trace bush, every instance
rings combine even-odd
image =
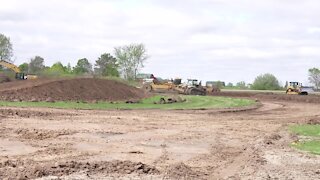
[[[251,87],[252,89],[257,90],[277,90],[281,89],[279,83],[279,82],[275,76],[271,74],[267,73],[267,74],[260,75],[256,77],[254,82]]]

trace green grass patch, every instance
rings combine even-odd
[[[289,127],[289,130],[294,133],[300,136],[303,136],[300,138],[304,139],[308,139],[296,143],[292,143],[292,146],[298,149],[309,152],[315,154],[320,155],[320,143],[319,139],[320,135],[320,125],[313,125],[306,124],[302,125],[294,125]]]
[[[290,130],[295,133],[299,135],[308,136],[313,136],[320,137],[320,125],[312,125],[306,124],[304,125],[296,125],[289,127]]]
[[[52,103],[48,102],[14,102],[0,101],[0,106],[19,107],[48,107],[53,108],[76,109],[201,109],[224,108],[241,107],[245,106],[254,105],[255,101],[253,100],[223,97],[203,96],[181,96],[187,100],[184,102],[169,104],[155,104],[153,103],[159,101],[162,96],[155,96],[148,98],[144,99],[139,103],[131,104],[127,104],[124,102],[111,103],[107,102],[89,103],[79,102],[56,102]]]
[[[307,141],[303,142],[293,143],[292,146],[298,149],[309,152],[313,154],[315,154],[320,155],[320,141],[319,141],[313,140],[315,141]]]

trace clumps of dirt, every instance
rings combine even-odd
[[[0,73],[0,83],[9,82],[11,81],[9,77],[2,73]]]
[[[137,173],[138,174],[159,174],[160,172],[154,167],[138,162],[139,163],[128,161],[118,161],[104,162],[106,161],[98,162],[78,162],[74,161],[60,162],[53,163],[53,162],[48,163],[40,162],[30,162],[21,164],[21,162],[16,162],[8,160],[7,161],[0,163],[0,177],[1,179],[9,177],[15,179],[31,179],[49,176],[56,176],[60,177],[65,175],[69,175],[78,172],[85,172],[88,174],[104,173],[129,174]]]
[[[0,91],[1,93],[0,100],[9,101],[34,101],[32,102],[43,101],[51,102],[58,101],[72,101],[87,102],[106,101],[120,101],[140,99],[144,97],[145,93],[139,89],[125,84],[117,81],[104,79],[88,78],[77,78],[75,79],[67,79],[51,81],[43,81],[43,83],[35,81],[33,86],[30,81],[24,86],[20,84],[18,88],[12,88],[16,85],[12,84],[9,85],[14,86]]]
[[[184,102],[187,100],[185,99],[180,96],[175,96],[171,97],[163,97],[159,99],[159,101],[153,103],[156,104],[166,104],[179,103]]]
[[[320,125],[320,117],[314,117],[316,118],[309,119],[307,122],[307,124],[314,125]]]
[[[26,118],[37,116],[38,117],[46,117],[56,115],[54,114],[49,112],[37,111],[24,110],[12,109],[0,109],[0,116],[16,116]]]
[[[14,132],[17,134],[18,134],[21,139],[25,139],[42,140],[52,138],[56,138],[63,135],[70,135],[76,133],[69,130],[62,130],[56,131],[52,130],[34,129],[18,129]]]
[[[168,167],[168,168],[165,173],[165,177],[169,179],[197,179],[199,178],[199,174],[196,172],[192,170],[192,168],[181,162],[181,163],[174,164]]]
[[[274,144],[274,143],[282,138],[279,134],[273,134],[269,136],[268,136],[264,139],[264,143],[268,145],[270,145]]]
[[[308,96],[300,95],[295,95],[279,94],[270,92],[266,93],[256,92],[218,92],[214,94],[214,96],[218,96],[237,97],[244,97],[257,99],[266,100],[270,100],[289,101],[301,102],[310,103],[320,103],[320,96],[316,95],[306,95]]]
[[[313,103],[320,103],[320,96],[316,95],[295,95],[277,94],[257,94],[253,97],[260,99],[276,100],[283,101],[292,101],[296,102]]]

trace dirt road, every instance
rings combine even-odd
[[[132,110],[110,111],[67,110],[37,108],[0,108],[0,179],[8,178],[10,179],[27,178],[53,179],[59,177],[66,179],[131,179],[233,179],[320,179],[320,157],[299,151],[288,146],[296,139],[287,132],[287,126],[292,123],[302,123],[315,118],[320,118],[320,104],[304,103],[287,103],[267,100],[262,102],[263,106],[259,109],[242,112],[219,112],[207,110],[199,111]]]

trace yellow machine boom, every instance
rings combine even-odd
[[[17,73],[21,73],[20,69],[15,65],[11,63],[4,60],[0,60],[0,65],[1,65],[12,70]]]
[[[0,65],[12,70],[12,72],[13,70],[16,74],[15,78],[20,80],[31,79],[37,79],[37,76],[35,75],[27,75],[22,72],[21,71],[17,66],[9,62],[4,60],[0,60]]]

